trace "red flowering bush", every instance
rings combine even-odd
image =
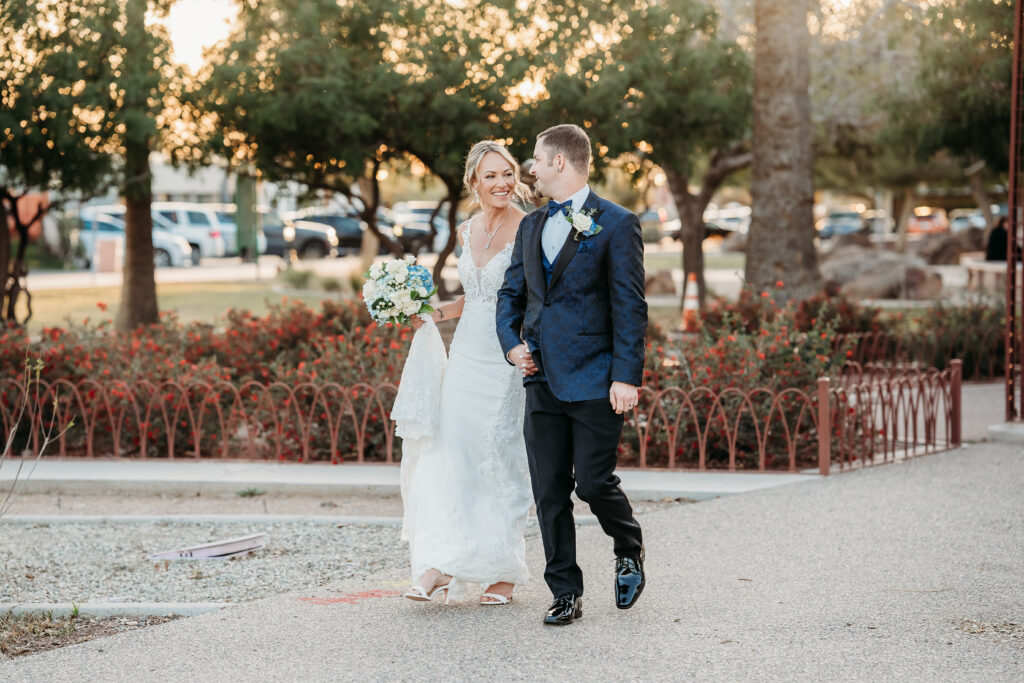
[[[311,435],[296,428],[313,410],[314,400],[343,414],[355,412],[371,423],[364,436],[366,457],[383,457],[387,417],[394,392],[383,397],[387,404],[368,414],[368,388],[397,383],[411,334],[410,328],[379,327],[371,321],[360,302],[323,301],[319,311],[286,299],[259,318],[246,311],[229,311],[221,327],[199,323],[181,324],[173,314],[163,314],[160,323],[127,333],[115,332],[109,320],[46,329],[35,344],[23,330],[9,329],[0,339],[0,363],[7,377],[17,377],[24,364],[26,349],[43,362],[42,380],[58,384],[63,410],[89,415],[66,435],[69,452],[86,448],[86,424],[94,424],[92,452],[130,454],[147,445],[150,453],[163,454],[170,443],[175,453],[208,455],[224,453],[262,458],[278,452],[283,460],[308,455],[317,458],[349,454],[354,430],[338,419],[331,431],[333,448],[323,450],[321,440],[309,445]],[[362,383],[361,398],[330,405],[326,393],[315,399],[308,385],[327,383],[348,387]],[[6,384],[0,391],[3,406],[13,405],[15,388]]]
[[[846,359],[847,348],[835,353],[836,320],[819,316],[802,329],[797,320],[802,310],[794,305],[779,307],[770,293],[755,307],[748,301],[740,308],[722,311],[714,329],[705,324],[698,339],[690,339],[677,348],[649,342],[643,377],[648,399],[641,402],[640,430],[628,425],[621,453],[624,462],[637,464],[640,437],[645,428],[646,464],[667,466],[673,433],[675,437],[675,460],[691,466],[699,465],[699,443],[704,442],[704,462],[707,467],[728,467],[731,452],[735,453],[736,468],[757,468],[763,455],[766,467],[788,467],[791,451],[799,466],[810,463],[816,441],[811,403],[818,378],[837,375]]]

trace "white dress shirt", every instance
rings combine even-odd
[[[572,228],[564,213],[561,211],[547,218],[542,233],[542,248],[545,256],[550,263],[554,264],[562,247],[567,239]],[[574,213],[580,211],[590,192],[588,183],[569,198]]]

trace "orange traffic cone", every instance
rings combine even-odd
[[[684,286],[684,295],[682,319],[682,328],[684,332],[696,332],[698,328],[698,317],[699,307],[698,286],[696,274],[691,272],[688,276],[687,280]]]

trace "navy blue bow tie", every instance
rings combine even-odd
[[[571,200],[560,203],[551,200],[547,206],[547,215],[550,217],[561,211],[567,214],[569,209],[571,211]]]

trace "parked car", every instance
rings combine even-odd
[[[105,205],[91,205],[83,208],[81,212],[83,215],[90,212],[102,214],[125,221],[126,213],[126,206],[123,204],[107,204]],[[173,233],[174,224],[169,221],[156,211],[151,209],[151,215],[153,227],[162,229]]]
[[[153,202],[152,209],[173,226],[172,230],[187,239],[197,253],[194,257],[197,263],[199,258],[222,257],[228,253],[223,227],[215,216],[215,211],[207,205],[183,202]]]
[[[71,233],[72,244],[80,245],[82,251],[85,255],[85,267],[90,268],[95,257],[95,248],[99,240],[112,239],[120,243],[124,252],[126,224],[118,218],[87,209],[81,212],[82,228]],[[154,251],[154,266],[159,267],[184,267],[192,265],[192,250],[187,240],[178,235],[159,228],[154,228],[152,235]]]
[[[834,211],[829,212],[827,216],[818,221],[817,227],[819,238],[828,239],[834,236],[852,234],[862,231],[865,227],[860,213],[856,211]]]
[[[437,235],[431,241],[431,224],[429,220],[430,214],[421,212],[411,213],[393,213],[394,224],[392,231],[394,236],[402,245],[405,250],[411,252],[420,249],[430,252],[440,252],[447,245],[450,230],[446,216],[439,215],[434,218],[433,225]]]
[[[867,210],[861,214],[865,229],[868,233],[882,235],[892,233],[894,229],[894,222],[885,210]]]
[[[368,228],[366,222],[353,215],[344,215],[320,209],[311,210],[305,209],[291,215],[292,219],[296,221],[312,222],[322,224],[334,229],[338,239],[337,250],[340,256],[349,253],[358,253],[361,249],[364,234]]]
[[[917,234],[930,234],[946,232],[949,228],[945,212],[941,209],[923,206],[920,206],[915,208],[907,223],[907,232]]]
[[[709,225],[715,225],[718,229],[732,233],[747,233],[749,228],[751,213],[751,208],[731,201],[725,208],[710,207],[704,212],[703,217],[704,222]]]
[[[949,228],[951,232],[959,232],[974,227],[984,230],[986,227],[986,222],[983,214],[980,209],[955,209],[949,213]]]

